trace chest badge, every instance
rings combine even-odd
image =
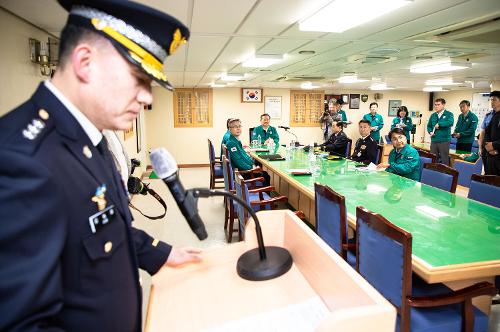
[[[95,194],[92,198],[91,200],[97,204],[99,212],[100,211],[105,210],[107,202],[105,198],[106,189],[106,185],[102,184],[104,185],[98,187],[96,190]]]
[[[366,149],[366,145],[361,145],[361,147],[359,147],[363,150]]]

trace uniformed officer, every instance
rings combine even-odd
[[[250,170],[255,169],[254,161],[251,156],[247,153],[243,147],[239,137],[240,137],[242,130],[241,121],[238,119],[232,119],[229,123],[229,128],[231,135],[228,140],[226,144],[228,150],[230,155],[231,165],[233,169],[237,169],[241,171],[246,171]],[[254,176],[257,177],[263,176],[265,180],[264,183],[265,187],[270,185],[270,177],[268,173],[264,171],[260,171],[249,173],[242,173],[241,175],[246,179]]]
[[[495,112],[492,117],[490,122],[485,130],[484,143],[485,148],[487,155],[487,175],[495,175],[500,176],[500,91],[493,91],[490,93],[491,103],[492,108]]]
[[[59,0],[60,4],[70,13],[60,39],[60,64],[52,80],[42,83],[29,100],[0,119],[0,172],[1,176],[0,213],[2,228],[0,235],[0,331],[141,331],[141,294],[138,271],[139,267],[154,275],[164,265],[177,265],[200,259],[199,250],[187,248],[176,249],[133,227],[126,194],[102,134],[102,129],[124,130],[130,127],[143,106],[152,102],[151,80],[171,90],[163,70],[163,61],[188,39],[189,31],[181,22],[166,14],[143,5],[123,0]]]
[[[373,102],[369,104],[370,112],[370,113],[364,115],[363,119],[364,119],[370,122],[371,130],[371,134],[370,134],[374,140],[378,143],[380,140],[380,130],[383,128],[384,124],[383,119],[381,115],[377,113],[378,107],[378,103],[374,102]]]
[[[470,102],[467,100],[462,100],[459,105],[461,113],[458,118],[456,126],[452,135],[453,137],[457,138],[456,150],[471,152],[473,143],[475,138],[475,132],[478,125],[478,118],[475,114],[470,111]]]
[[[449,165],[449,154],[451,135],[451,128],[454,122],[454,118],[453,114],[445,109],[446,102],[443,98],[439,98],[434,101],[434,106],[435,112],[430,117],[427,126],[427,130],[431,138],[430,152],[438,156],[438,161],[446,165]]]
[[[354,150],[350,158],[355,161],[361,162],[367,165],[371,163],[376,163],[377,153],[377,149],[378,145],[376,141],[370,136],[370,122],[363,119],[359,121],[359,132],[361,136],[356,142]]]
[[[262,144],[267,145],[269,144],[270,140],[273,140],[276,146],[279,146],[279,135],[275,127],[270,126],[270,114],[265,113],[260,116],[261,125],[254,128],[252,135],[252,140],[258,140],[259,136],[260,136]]]
[[[410,144],[410,134],[413,127],[413,124],[411,118],[409,115],[408,110],[406,106],[400,106],[398,109],[396,118],[394,118],[391,126],[391,130],[395,128],[402,128],[405,133],[406,138],[407,136],[407,143]]]
[[[345,156],[346,154],[346,150],[348,143],[349,139],[343,131],[343,122],[335,120],[332,123],[332,133],[326,142],[325,142],[320,145],[324,150],[329,152],[334,155]]]
[[[407,143],[404,131],[400,128],[394,128],[389,134],[394,148],[390,153],[388,163],[380,163],[377,168],[385,168],[387,172],[395,174],[417,181],[420,179],[420,159],[417,150]]]

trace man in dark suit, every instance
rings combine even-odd
[[[332,121],[332,133],[326,142],[322,143],[320,146],[325,150],[332,154],[341,156],[345,156],[347,145],[349,140],[346,135],[343,131],[343,122],[339,121]]]
[[[2,230],[0,236],[0,331],[141,331],[141,292],[139,282],[138,267],[154,275],[164,264],[174,266],[200,259],[199,250],[188,248],[176,249],[133,227],[126,193],[101,133],[103,129],[122,130],[129,128],[144,104],[152,103],[151,83],[153,79],[165,88],[171,88],[163,72],[163,60],[190,36],[187,28],[173,17],[145,6],[122,0],[60,0],[61,5],[71,13],[60,40],[60,65],[52,81],[43,82],[29,100],[0,119],[0,218]]]

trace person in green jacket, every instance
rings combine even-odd
[[[391,130],[395,128],[399,128],[403,129],[404,132],[407,139],[407,143],[410,144],[410,134],[413,127],[413,124],[406,106],[400,106],[397,112],[397,116],[393,121],[391,126]]]
[[[456,126],[452,135],[453,137],[457,138],[456,150],[471,152],[473,143],[475,138],[475,132],[478,125],[478,118],[475,114],[470,111],[470,102],[467,100],[462,100],[459,105],[461,113],[458,118]]]
[[[373,102],[369,105],[370,111],[370,113],[364,115],[363,119],[367,120],[370,122],[371,130],[371,134],[370,134],[372,137],[377,143],[380,142],[380,131],[382,128],[384,124],[382,116],[379,114],[377,114],[378,107],[378,103],[374,102]]]
[[[454,123],[454,118],[453,114],[445,109],[446,101],[442,98],[437,98],[434,102],[435,113],[431,115],[427,125],[427,130],[431,138],[430,152],[438,156],[438,162],[448,165],[450,160],[449,154],[451,135],[451,128]]]
[[[279,146],[279,135],[275,127],[270,126],[270,114],[265,113],[260,116],[261,125],[254,128],[252,135],[252,141],[258,139],[260,135],[261,140],[260,144],[268,145],[271,139],[273,140],[276,146]]]
[[[347,123],[348,122],[346,114],[346,112],[342,109],[343,105],[347,104],[343,99],[339,98],[336,102],[336,106],[337,112],[340,116],[343,123]]]
[[[407,178],[417,181],[420,179],[420,159],[417,150],[407,143],[406,137],[404,131],[400,128],[394,128],[389,134],[394,148],[390,153],[388,163],[380,163],[377,168],[385,168],[386,171]]]
[[[230,157],[232,167],[241,171],[246,171],[255,168],[254,161],[251,156],[247,153],[243,147],[239,137],[240,137],[242,131],[241,127],[241,121],[238,119],[232,119],[228,122],[230,133],[231,134],[226,144]],[[243,173],[242,176],[246,179],[253,177],[264,177],[264,186],[270,186],[270,177],[268,173],[264,171],[261,172]]]
[[[226,124],[227,130],[225,134],[223,136],[221,143],[221,149],[220,158],[222,161],[222,145],[228,144],[227,143],[227,142],[231,134],[230,133],[229,127],[229,123],[232,119],[233,118],[228,118]]]

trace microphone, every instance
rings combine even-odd
[[[150,157],[153,167],[158,177],[167,185],[183,215],[187,221],[192,231],[195,233],[199,240],[203,240],[207,238],[208,235],[204,225],[197,211],[197,199],[193,196],[192,192],[187,192],[184,188],[178,176],[178,168],[175,160],[167,150],[163,148],[158,148],[151,152]]]
[[[278,128],[281,128],[285,130],[289,130],[290,128],[291,127],[283,126],[278,126]]]
[[[241,278],[252,281],[258,281],[267,280],[279,277],[289,271],[293,263],[293,259],[289,251],[285,248],[274,246],[265,246],[263,238],[261,226],[257,216],[252,207],[245,201],[237,196],[226,191],[219,191],[210,189],[198,188],[188,190],[197,198],[200,197],[223,196],[228,199],[234,200],[245,208],[254,220],[258,247],[250,250],[241,255],[237,262],[237,273]]]

